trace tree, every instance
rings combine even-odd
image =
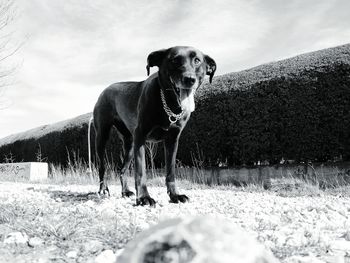
[[[16,10],[14,0],[0,0],[0,109],[5,108],[9,105],[9,101],[5,98],[4,99],[4,94],[6,87],[12,85],[12,77],[17,67],[9,63],[9,59],[18,51],[21,46],[21,44],[14,43],[13,38],[14,31],[11,27],[16,16]]]

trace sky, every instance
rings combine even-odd
[[[146,78],[146,58],[150,52],[160,49],[180,45],[193,46],[214,58],[217,64],[217,75],[243,70],[257,65],[290,57],[303,53],[344,44],[350,43],[350,0],[218,0],[214,1],[192,0],[77,0],[73,1],[51,0],[14,0],[16,13],[14,21],[7,30],[11,30],[13,45],[20,45],[20,50],[8,59],[0,62],[0,68],[16,66],[16,70],[4,88],[0,88],[0,138],[43,125],[57,122],[92,111],[98,97],[102,90],[112,83],[129,80],[142,80]],[[7,33],[0,29],[0,36]]]

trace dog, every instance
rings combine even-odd
[[[209,82],[211,83],[217,67],[215,62],[211,57],[192,47],[178,46],[152,52],[148,55],[146,67],[148,78],[140,82],[119,82],[111,85],[104,90],[99,97],[93,111],[93,121],[96,134],[95,142],[100,183],[99,194],[110,194],[104,175],[105,171],[104,156],[105,147],[112,127],[116,128],[123,142],[125,155],[121,170],[119,171],[122,189],[122,196],[127,198],[135,194],[128,187],[125,174],[129,167],[134,156],[135,169],[136,205],[147,205],[154,206],[156,202],[150,195],[147,189],[146,182],[145,145],[146,141],[164,142],[166,169],[166,187],[171,202],[175,203],[190,201],[186,195],[179,194],[175,184],[175,168],[177,148],[180,135],[195,108],[194,96],[196,91],[203,83],[205,75],[209,75]],[[158,71],[150,76],[150,67],[158,66]]]

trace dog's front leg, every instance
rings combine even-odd
[[[183,203],[189,201],[189,198],[185,195],[180,195],[177,190],[175,183],[175,171],[176,157],[180,132],[178,131],[179,132],[172,133],[165,139],[164,144],[165,151],[166,169],[166,180],[167,192],[170,198],[170,201],[174,203],[183,202]]]
[[[135,171],[135,178],[136,200],[136,204],[139,205],[146,205],[155,206],[156,201],[152,198],[151,198],[148,192],[146,184],[147,177],[146,176],[145,153],[145,140],[140,133],[136,132],[135,134],[134,145],[134,149]]]

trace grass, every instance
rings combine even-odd
[[[197,153],[191,155],[193,167],[184,167],[179,164],[176,168],[177,185],[184,189],[205,189],[212,188],[225,190],[238,188],[249,192],[269,190],[283,196],[319,195],[321,192],[348,196],[350,186],[350,169],[341,169],[337,167],[323,167],[323,165],[315,168],[312,164],[302,165],[297,166],[293,169],[288,169],[282,170],[278,167],[259,166],[254,168],[207,168],[203,167],[203,154],[198,147]],[[68,157],[68,164],[65,168],[61,165],[49,164],[49,179],[43,183],[63,185],[75,184],[82,185],[98,185],[99,180],[97,167],[92,163],[92,171],[89,171],[87,163],[75,152],[70,153],[67,149]],[[147,145],[146,157],[147,173],[147,184],[150,186],[156,186],[163,187],[165,184],[165,168],[156,169],[154,163],[156,148],[156,144],[151,143]],[[105,177],[108,183],[114,185],[119,185],[120,183],[117,173],[115,171],[117,166],[111,158],[106,153],[106,173]],[[36,154],[36,162],[44,162],[48,160],[42,157],[41,148],[40,146]],[[129,185],[134,186],[133,171],[129,170],[127,176]],[[14,162],[14,155],[6,156],[5,162]],[[18,180],[13,178],[3,177],[2,179],[9,181]],[[17,181],[25,181],[21,179]]]
[[[310,165],[308,166],[312,173],[305,174],[305,172],[298,169],[296,173],[288,172],[283,174],[277,175],[261,180],[261,175],[256,173],[247,175],[242,177],[237,173],[238,169],[206,169],[201,166],[200,158],[194,159],[195,166],[191,168],[177,167],[177,185],[183,189],[205,189],[212,188],[226,190],[231,190],[238,189],[249,192],[271,191],[281,196],[304,196],[310,195],[314,196],[323,193],[344,196],[349,196],[349,175],[345,174],[336,167],[328,169],[326,175],[322,168],[322,173]],[[49,164],[49,178],[44,183],[63,185],[75,184],[80,185],[98,185],[98,172],[95,166],[92,164],[92,172],[89,172],[88,165],[78,156],[74,154],[69,159],[67,167],[57,165]],[[147,169],[148,186],[154,186],[165,187],[165,169]],[[105,177],[110,185],[119,185],[120,181],[115,170],[116,165],[109,160],[107,160]],[[129,170],[127,178],[130,186],[134,186],[133,171]],[[24,181],[12,178],[2,177],[2,180],[11,181],[15,180],[20,181]],[[37,155],[39,161],[43,161],[39,152]],[[277,172],[280,170],[272,170]]]
[[[252,180],[248,181],[243,178],[237,178],[230,169],[225,170],[220,174],[215,170],[209,170],[199,166],[191,168],[177,168],[177,185],[183,189],[207,189],[212,188],[226,190],[231,190],[238,189],[249,192],[264,191],[274,192],[278,195],[287,197],[290,196],[316,196],[322,193],[345,196],[349,196],[350,188],[348,180],[344,180],[344,174],[335,167],[331,170],[327,176],[318,174],[314,168],[312,176],[302,173],[288,173],[284,176],[267,178],[267,180]],[[74,162],[70,162],[69,166],[65,168],[61,166],[51,164],[49,169],[50,173],[47,183],[63,185],[75,184],[82,185],[98,185],[98,171],[93,164],[91,174],[88,170],[88,166],[80,160]],[[164,169],[148,169],[147,172],[148,181],[147,182],[148,186],[165,187],[165,182]],[[117,173],[113,170],[114,164],[107,164],[106,177],[108,184],[115,185],[119,185],[120,183]],[[133,170],[129,170],[127,175],[128,181],[130,186],[134,186]],[[225,180],[218,179],[221,175]]]

